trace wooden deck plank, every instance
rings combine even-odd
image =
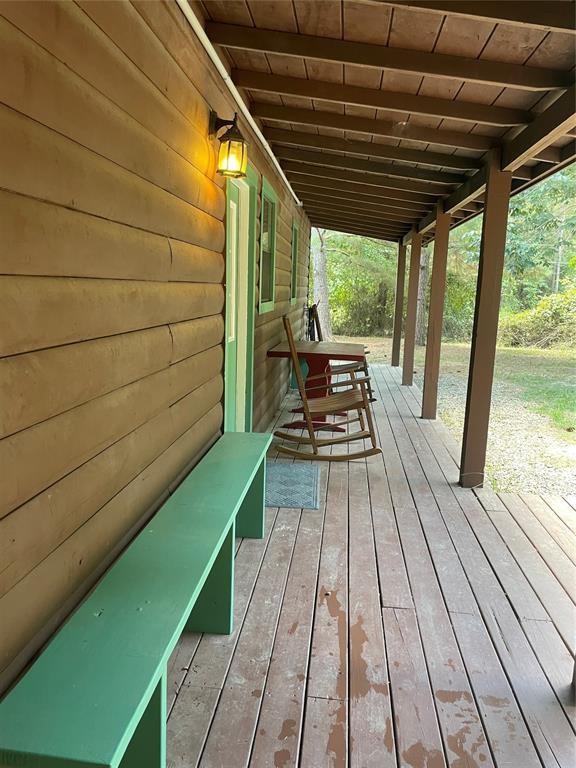
[[[349,525],[352,533],[349,543],[349,594],[350,762],[351,768],[395,768],[396,764],[387,663],[384,642],[378,578],[366,464],[365,462],[351,462],[349,468]]]
[[[261,709],[251,759],[253,765],[273,765],[277,768],[287,768],[298,765],[310,647],[312,625],[324,520],[327,468],[323,466],[320,495],[322,500],[319,510],[303,510],[274,645],[271,663],[262,699]]]
[[[544,527],[531,513],[529,508],[517,494],[503,493],[499,495],[510,513],[531,543],[535,552],[541,556],[573,602],[576,602],[576,568],[562,549]]]
[[[576,518],[570,499],[497,495],[487,489],[475,491],[458,487],[458,445],[442,423],[420,420],[418,388],[401,386],[397,370],[371,365],[377,401],[374,410],[383,453],[366,461],[325,465],[326,508],[323,530],[320,513],[283,510],[268,543],[243,541],[237,555],[237,605],[239,620],[234,639],[202,637],[190,665],[195,639],[171,660],[175,687],[182,681],[178,664],[190,666],[169,721],[169,767],[272,768],[343,768],[367,766],[449,768],[571,768],[576,747],[574,703],[571,688],[573,658],[551,617],[560,622],[559,602],[569,606],[574,559],[570,556]],[[289,417],[293,399],[287,399],[276,419]],[[298,527],[279,533],[298,517]]]
[[[531,649],[489,564],[467,524],[463,515],[451,508],[443,508],[441,512],[457,549],[461,554],[461,560],[484,619],[484,633],[487,630],[510,679],[515,693],[518,698],[524,717],[528,721],[532,735],[538,746],[540,757],[546,765],[553,765],[557,755],[565,759],[567,746],[570,742],[565,717]],[[507,749],[522,749],[525,753],[522,758],[519,754],[512,760],[512,764],[536,764],[522,719],[516,716],[514,723],[514,740],[508,735]],[[524,655],[525,668],[530,668],[537,681],[535,687],[541,695],[546,694],[544,699],[529,694],[530,686],[525,687],[516,662],[518,653]],[[451,485],[457,498],[466,497],[476,500],[471,491]],[[506,707],[516,708],[514,697],[510,690],[510,696],[498,697]],[[477,662],[477,646],[473,646],[466,665],[472,668]],[[502,625],[506,626],[507,634],[503,636],[497,629]],[[503,717],[493,718],[493,723],[502,726]],[[490,743],[499,747],[502,741],[493,739]],[[507,656],[503,654],[510,646],[512,650]],[[416,422],[422,427],[426,422]],[[510,759],[501,755],[500,760]],[[519,732],[522,739],[516,738]],[[463,641],[461,647],[464,653]]]
[[[300,510],[280,509],[271,536],[270,541],[238,641],[201,759],[201,766],[235,765],[240,768],[249,764],[251,750],[260,708],[262,692],[264,688],[290,563],[293,551],[300,518]],[[200,669],[194,661],[189,675],[191,687],[200,688],[206,685],[203,672],[210,667],[208,662]]]
[[[390,685],[396,716],[397,743],[401,765],[419,765],[440,768],[446,765],[443,744],[439,729],[430,682],[421,643],[415,611],[409,609],[383,608],[383,616],[390,671]],[[393,738],[392,732],[390,736],[390,744]]]
[[[533,514],[540,522],[574,564],[576,564],[576,536],[568,527],[552,510],[540,496],[530,493],[521,493],[520,496]]]

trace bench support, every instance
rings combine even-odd
[[[232,523],[208,576],[196,601],[185,628],[185,632],[204,632],[214,634],[230,634],[233,627],[233,592],[234,570],[235,540],[235,527]]]
[[[238,537],[260,538],[264,538],[265,526],[265,518],[264,514],[265,506],[265,489],[266,463],[264,459],[261,463],[259,468],[236,516],[236,528]]]
[[[166,762],[166,702],[167,698],[166,683],[166,675],[164,674],[158,683],[144,712],[122,759],[119,768],[165,768]]]

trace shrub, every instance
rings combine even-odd
[[[499,334],[501,345],[517,347],[522,346],[531,347],[576,346],[576,289],[571,289],[563,293],[552,294],[540,300],[534,308],[510,315],[501,319]]]

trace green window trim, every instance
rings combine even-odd
[[[297,304],[297,294],[298,288],[297,284],[298,268],[299,231],[297,223],[293,221],[292,228],[291,266],[291,305]]]
[[[274,311],[275,305],[276,281],[275,277],[276,255],[276,238],[278,207],[278,199],[274,190],[266,178],[262,177],[260,232],[259,285],[259,314]],[[262,301],[263,291],[263,276],[266,272],[263,268],[264,244],[263,234],[265,223],[265,203],[268,203],[268,210],[271,210],[269,222],[269,245],[268,254],[270,261],[268,269],[269,281],[266,298]]]

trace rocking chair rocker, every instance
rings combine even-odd
[[[372,413],[366,387],[370,377],[356,377],[356,371],[348,371],[350,378],[339,382],[330,381],[327,385],[327,379],[332,373],[331,369],[325,374],[308,377],[307,382],[318,380],[318,386],[306,387],[302,374],[289,318],[284,316],[283,321],[286,332],[291,358],[301,400],[308,436],[300,436],[278,430],[274,432],[275,436],[283,440],[308,446],[310,449],[294,448],[281,444],[276,446],[278,451],[293,457],[308,460],[335,461],[348,461],[379,454],[381,450],[377,443]],[[329,415],[347,415],[343,421],[334,422],[339,426],[359,423],[360,429],[334,438],[320,439],[315,434],[323,427],[313,421]],[[369,438],[372,447],[345,454],[329,454],[319,452],[320,448]],[[315,390],[328,388],[331,394],[310,399],[308,393]],[[345,391],[334,393],[334,390],[346,387]]]

